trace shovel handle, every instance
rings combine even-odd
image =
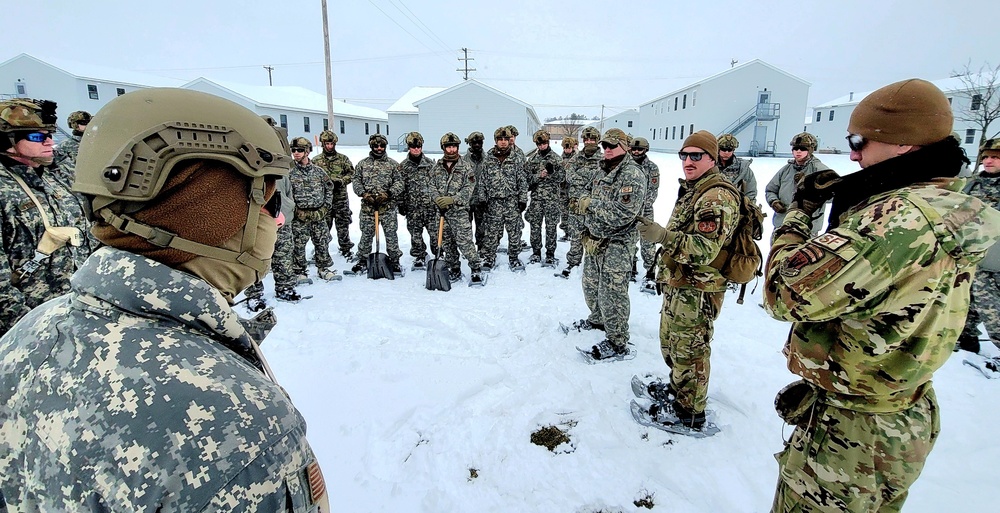
[[[437,239],[437,245],[439,249],[442,246],[443,238],[443,231],[445,222],[443,214],[439,218],[439,227]]]
[[[376,244],[376,252],[380,252],[379,226],[379,213],[377,208],[374,213],[375,240]]]

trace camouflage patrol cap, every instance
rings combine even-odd
[[[793,137],[790,143],[789,143],[791,147],[800,146],[805,147],[808,151],[812,152],[816,150],[818,143],[816,137],[807,132],[802,132]]]
[[[88,125],[92,117],[90,113],[86,111],[75,111],[67,117],[67,123],[70,128],[75,128],[76,124]]]
[[[56,127],[56,103],[48,100],[13,99],[0,102],[0,132],[7,132],[45,130],[55,131]]]
[[[513,125],[507,125],[506,127],[510,132],[512,137],[516,137],[520,134],[519,133],[518,129]]]
[[[648,140],[642,137],[637,137],[633,139],[630,145],[630,149],[636,149],[649,150],[650,146]]]
[[[337,135],[333,131],[329,130],[325,130],[321,132],[319,139],[321,143],[330,142],[337,143],[339,139]]]
[[[578,142],[576,138],[572,136],[567,136],[562,141],[562,147],[565,149],[570,148],[574,148],[574,149],[578,146]]]
[[[408,147],[414,148],[423,146],[424,140],[423,136],[418,132],[409,132],[405,137],[405,141]]]
[[[987,140],[986,140],[980,148],[980,154],[982,157],[989,156],[996,157],[1000,157],[1000,138],[992,138]]]
[[[601,137],[599,130],[595,127],[589,126],[582,130],[581,137],[584,139],[590,139],[599,140]]]
[[[500,127],[495,130],[494,135],[494,140],[498,140],[502,138],[508,139],[512,137],[511,131],[510,131],[509,127]]]
[[[539,145],[547,143],[550,141],[550,135],[547,131],[543,130],[537,130],[533,135],[533,140],[536,145]]]
[[[736,137],[728,133],[724,134],[718,138],[718,144],[720,151],[733,151],[739,146],[739,142]]]
[[[621,129],[615,128],[611,128],[605,132],[604,136],[600,142],[615,145],[619,145],[623,147],[627,147],[628,141],[628,136]]]
[[[465,142],[470,145],[477,141],[481,143],[485,141],[485,137],[483,133],[478,131],[474,131],[465,138]]]
[[[311,141],[304,137],[294,137],[290,142],[290,148],[305,148],[307,153],[311,152],[313,148]]]
[[[369,146],[373,149],[376,143],[380,143],[384,146],[388,146],[388,140],[384,135],[380,134],[372,134],[369,138]]]
[[[451,145],[460,146],[461,140],[455,133],[449,132],[441,137],[440,144],[442,151],[446,146]]]

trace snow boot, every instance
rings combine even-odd
[[[306,285],[311,284],[314,282],[305,274],[296,274],[295,279],[296,285]]]
[[[704,412],[692,412],[675,402],[668,404],[653,403],[649,408],[649,415],[656,421],[668,425],[678,425],[689,428],[693,430],[699,430],[706,424],[706,416]]]
[[[334,270],[324,268],[317,270],[318,277],[326,281],[341,281],[342,277]]]
[[[460,281],[462,278],[462,273],[460,268],[453,268],[448,270],[449,282],[454,283]]]
[[[248,311],[254,312],[258,312],[264,310],[267,306],[266,302],[263,297],[252,297],[247,299],[246,303]]]
[[[670,384],[659,381],[652,381],[647,386],[647,394],[655,402],[663,404],[672,404],[676,398],[676,393]]]
[[[547,255],[542,263],[542,267],[546,267],[553,268],[558,264],[558,259],[555,258],[554,255]]]
[[[347,248],[340,251],[340,253],[345,259],[345,260],[349,261],[353,259],[354,255],[351,248]]]
[[[282,290],[276,290],[275,296],[279,301],[295,303],[300,301],[304,298],[293,289],[284,289]]]
[[[598,361],[613,358],[626,356],[628,352],[627,346],[618,346],[612,343],[609,340],[605,339],[591,347],[590,355],[593,359]]]
[[[514,272],[524,271],[524,265],[519,259],[515,257],[509,261],[509,266],[511,271]]]
[[[421,271],[426,270],[426,268],[424,260],[419,258],[415,258],[411,267],[411,271]]]
[[[471,270],[469,286],[481,286],[485,285],[485,283],[481,271],[478,269]]]
[[[556,277],[560,277],[566,279],[568,279],[571,274],[572,270],[576,266],[572,264],[569,264],[565,269],[560,272],[562,273],[555,274]]]
[[[541,262],[542,260],[540,253],[536,252],[531,255],[531,256],[528,261],[528,264],[537,264]]]
[[[978,334],[971,336],[964,333],[958,338],[958,342],[955,347],[955,351],[963,350],[978,354],[981,348]]]
[[[389,262],[389,267],[394,276],[398,277],[403,275],[399,260],[394,260]]]
[[[593,323],[587,319],[582,319],[573,323],[572,327],[579,331],[590,330],[597,330],[604,331],[605,327],[603,324]]]
[[[351,272],[355,274],[367,274],[367,265],[365,260],[360,260],[351,268]]]

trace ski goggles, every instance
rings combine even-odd
[[[868,141],[862,136],[858,134],[849,134],[846,138],[848,144],[851,151],[860,152],[864,148]]]
[[[53,134],[39,131],[35,131],[22,134],[19,134],[18,138],[21,140],[27,140],[31,142],[40,143],[44,142],[47,139],[53,138]]]
[[[680,151],[682,152],[678,152],[678,156],[681,161],[683,161],[689,158],[691,161],[696,162],[700,161],[708,153],[704,152],[686,152]]]

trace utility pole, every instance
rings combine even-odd
[[[270,73],[274,70],[274,66],[264,65],[263,67],[268,73],[269,86],[273,86],[272,79],[272,73]]]
[[[327,0],[322,0],[322,11],[323,25],[324,45],[325,61],[326,83],[328,126],[333,131],[334,121],[332,85],[331,56],[329,37],[328,21]]]
[[[604,128],[603,130],[604,124],[604,118],[605,120],[604,112],[605,106],[603,103],[601,106],[601,110],[600,129],[600,133],[603,134],[604,132]]]
[[[460,68],[455,71],[464,72],[464,80],[468,80],[468,75],[470,71],[476,71],[476,68],[469,68],[469,61],[474,60],[474,58],[468,57],[468,48],[461,48],[465,56],[456,59],[460,61],[464,61],[464,68]]]

